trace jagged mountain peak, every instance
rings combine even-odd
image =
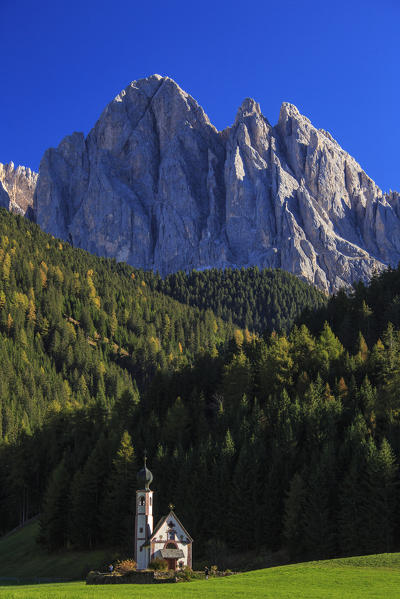
[[[150,99],[153,97],[162,86],[166,86],[171,94],[175,93],[182,96],[188,96],[188,94],[171,78],[167,76],[162,76],[158,74],[155,74],[145,78],[134,80],[126,87],[114,98],[114,102],[130,101],[132,98],[135,99],[138,92]]]
[[[233,126],[219,133],[197,102],[169,77],[154,75],[129,84],[105,109],[89,135],[75,134],[65,139],[58,148],[48,150],[42,160],[35,197],[36,221],[46,230],[90,251],[128,261],[131,265],[158,270],[163,274],[181,269],[253,265],[284,268],[330,292],[359,279],[368,279],[374,271],[396,263],[400,257],[399,194],[384,195],[350,155],[325,131],[317,129],[292,103],[282,103],[277,126],[271,126],[255,100],[246,97],[239,108]]]
[[[245,117],[253,115],[260,115],[261,111],[259,103],[252,98],[248,97],[243,100],[238,110],[236,119]]]
[[[0,163],[0,168],[2,172],[7,175],[12,176],[13,174],[24,175],[28,177],[32,177],[33,179],[37,179],[38,175],[37,173],[33,171],[28,167],[23,165],[19,165],[15,166],[14,162],[12,161],[6,163]]]
[[[123,148],[135,134],[146,128],[156,127],[161,147],[164,148],[174,136],[176,132],[186,126],[197,130],[202,127],[208,127],[216,132],[208,117],[198,103],[171,78],[154,75],[148,78],[132,81],[113,101],[108,104],[88,137],[92,139],[104,149],[108,149],[114,153],[120,153]]]
[[[132,81],[126,88],[122,90],[106,108],[107,111],[114,103],[125,102],[129,104],[137,103],[140,97],[145,97],[151,103],[155,103],[159,97],[167,98],[171,101],[183,101],[186,108],[190,110],[194,108],[203,112],[203,110],[192,96],[185,91],[170,77],[155,74],[150,77]]]
[[[38,174],[27,167],[20,165],[16,167],[12,161],[4,164],[0,163],[0,206],[4,207],[13,212],[24,215],[31,218],[33,214],[33,197],[38,177]]]
[[[287,115],[296,117],[300,117],[302,116],[300,112],[297,107],[293,104],[289,102],[282,102],[280,109],[280,113],[279,120],[281,120],[281,118],[285,118],[288,116]]]

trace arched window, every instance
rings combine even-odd
[[[152,497],[150,496],[149,500],[149,504],[152,505]]]
[[[176,544],[174,543],[167,543],[166,548],[169,549],[174,549],[176,548]]]
[[[139,500],[139,504],[140,506],[144,506],[145,504],[145,500],[144,496],[140,496]]]

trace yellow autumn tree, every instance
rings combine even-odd
[[[11,257],[9,253],[6,253],[3,261],[3,265],[2,269],[3,271],[3,278],[4,282],[9,280],[11,264]]]

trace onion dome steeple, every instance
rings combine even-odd
[[[151,472],[146,466],[147,460],[147,456],[145,451],[144,458],[144,466],[137,474],[137,480],[140,486],[145,488],[145,490],[149,490],[149,487],[153,480],[153,476]]]

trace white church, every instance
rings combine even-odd
[[[144,457],[144,467],[138,473],[137,477],[140,489],[136,491],[135,543],[135,560],[137,564],[137,570],[145,570],[154,558],[164,558],[168,563],[168,568],[174,570],[179,567],[187,566],[192,567],[192,546],[193,540],[183,526],[174,512],[171,505],[169,514],[161,518],[155,528],[153,528],[153,491],[149,489],[154,476],[146,466],[146,457]]]

